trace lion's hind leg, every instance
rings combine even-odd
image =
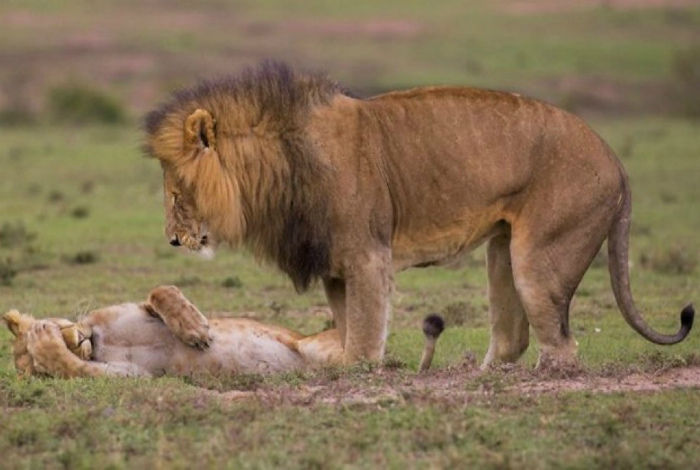
[[[145,308],[150,312],[160,317],[173,334],[186,344],[201,349],[207,349],[212,340],[207,319],[182,293],[176,286],[160,286],[151,291]]]
[[[514,284],[510,251],[510,234],[502,234],[489,240],[487,250],[488,279],[489,283],[489,312],[491,324],[491,334],[490,345],[482,366],[485,367],[494,362],[514,362],[518,360],[529,346],[529,324],[526,313]]]
[[[576,355],[577,344],[569,327],[569,311],[572,298],[587,269],[600,248],[604,237],[584,230],[580,225],[558,233],[556,237],[547,234],[545,230],[525,232],[518,234],[515,230],[511,244],[512,263],[515,287],[527,314],[527,318],[537,337],[540,349],[539,353],[538,368],[564,369],[577,364]],[[605,220],[586,221],[587,226],[605,226]]]

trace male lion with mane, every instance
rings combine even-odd
[[[344,349],[344,363],[383,358],[394,271],[448,263],[486,242],[492,340],[483,363],[516,361],[528,347],[531,326],[540,344],[538,364],[568,365],[576,362],[576,345],[569,326],[569,306],[577,286],[607,237],[612,290],[625,321],[645,339],[661,345],[681,342],[691,329],[695,311],[690,304],[681,311],[681,328],[674,334],[659,334],[644,321],[634,304],[629,286],[628,253],[631,201],[628,177],[610,147],[576,116],[542,102],[510,93],[463,87],[425,87],[358,100],[323,74],[298,74],[283,64],[267,63],[234,77],[209,82],[181,91],[146,118],[146,151],[161,162],[164,178],[166,234],[172,245],[208,252],[218,243],[247,246],[261,259],[274,263],[290,277],[298,291],[304,291],[315,278],[322,281]]]

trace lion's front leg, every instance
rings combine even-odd
[[[207,349],[212,340],[207,319],[192,303],[188,301],[176,286],[161,286],[151,290],[146,308],[151,312],[159,316],[174,335],[188,345],[201,349]]]
[[[390,304],[390,295],[392,288],[392,269],[390,252],[388,250],[360,255],[354,259],[351,265],[347,267],[346,278],[346,327],[343,359],[345,364],[350,364],[365,360],[376,362],[382,360],[385,350]]]
[[[337,278],[328,278],[323,280],[325,294],[332,312],[334,326],[338,331],[340,338],[342,347],[345,347],[346,331],[346,285],[345,280]]]

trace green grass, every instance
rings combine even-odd
[[[3,389],[4,416],[0,426],[0,449],[10,466],[87,468],[102,467],[185,466],[187,462],[209,467],[252,468],[324,468],[389,466],[451,467],[473,462],[481,468],[549,468],[564,465],[568,468],[646,468],[693,467],[700,447],[693,434],[700,414],[696,406],[696,390],[682,390],[636,395],[634,401],[624,394],[596,395],[580,393],[534,396],[497,395],[472,397],[469,402],[390,400],[370,405],[319,405],[308,407],[250,401],[226,403],[170,380],[32,382]]]
[[[195,385],[222,390],[261,388],[278,393],[300,390],[319,381],[315,375],[293,374],[277,378],[242,377],[227,381],[137,380],[17,380],[12,369],[9,332],[1,331],[0,342],[0,407],[5,415],[0,425],[0,449],[13,466],[185,465],[194,462],[236,467],[303,466],[431,465],[444,466],[470,460],[484,466],[553,467],[565,462],[572,467],[629,465],[680,466],[694,461],[695,445],[687,436],[698,417],[691,392],[679,391],[601,396],[586,392],[527,397],[497,389],[494,397],[468,395],[459,403],[386,399],[372,404],[286,404],[282,399],[268,405],[255,400],[232,404],[201,392]],[[223,251],[209,263],[168,247],[163,235],[158,163],[142,158],[137,151],[139,137],[131,128],[87,128],[76,132],[56,127],[3,132],[0,160],[0,227],[6,226],[0,257],[14,259],[18,272],[9,286],[0,286],[2,309],[17,308],[34,314],[73,317],[99,306],[144,298],[154,285],[176,282],[203,311],[254,312],[259,318],[309,332],[318,331],[327,320],[324,298],[319,288],[304,296],[296,295],[288,281],[269,267],[258,267],[249,254]],[[672,275],[642,266],[638,259],[647,251],[684,243],[686,256],[698,258],[698,191],[692,169],[699,140],[693,124],[680,120],[630,119],[594,123],[616,149],[633,138],[633,150],[625,159],[635,195],[632,280],[636,301],[653,327],[674,332],[681,305],[700,298],[700,272]],[[427,312],[468,311],[461,326],[447,328],[434,361],[438,369],[459,365],[468,350],[480,362],[488,344],[485,272],[480,249],[462,268],[412,270],[398,274],[388,354],[407,368],[398,370],[408,378],[416,366],[421,345],[420,321]],[[697,334],[673,349],[654,346],[639,337],[623,321],[614,303],[605,266],[596,265],[587,273],[571,312],[582,361],[590,370],[608,373],[661,369],[695,361],[699,344]],[[353,378],[357,390],[384,379],[364,372]],[[96,261],[82,264],[66,261],[84,251],[96,254]],[[536,359],[536,342],[522,361],[531,367]],[[464,390],[475,389],[483,379],[465,377]],[[75,217],[74,207],[89,207],[88,213]],[[233,288],[223,285],[233,276],[238,280]]]

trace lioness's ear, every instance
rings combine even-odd
[[[11,310],[4,314],[3,318],[8,328],[12,333],[15,337],[19,336],[21,332],[20,323],[22,319],[22,315],[16,310]]]
[[[186,143],[200,146],[202,148],[215,148],[215,120],[209,112],[201,108],[196,110],[185,119],[184,130],[184,139]]]

